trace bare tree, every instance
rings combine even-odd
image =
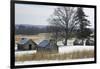
[[[57,8],[56,8],[52,16],[51,15],[51,19],[50,17],[49,20],[50,24],[54,25],[58,27],[63,28],[63,30],[61,30],[65,33],[63,35],[65,40],[64,43],[64,45],[67,45],[67,41],[70,34],[76,27],[77,21],[76,23],[74,17],[76,12],[75,11],[75,7],[59,7]],[[58,34],[57,32],[56,35]]]

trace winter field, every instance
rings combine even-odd
[[[32,65],[41,64],[45,64],[58,63],[66,63],[79,62],[83,62],[90,61],[94,61],[94,58],[85,58],[83,59],[77,59],[65,60],[58,60],[60,61],[56,60],[51,60],[45,61],[47,60],[43,61],[45,60],[41,61],[31,61],[19,62],[15,62],[16,67],[18,64],[18,66],[21,65]]]
[[[58,51],[59,52],[54,54],[50,54],[43,52],[45,53],[37,53],[37,52],[36,50],[24,51],[17,51],[17,46],[15,43],[15,61],[16,59],[15,65],[29,65],[33,64],[31,65],[36,64],[43,64],[47,63],[45,64],[49,63],[47,64],[54,63],[60,63],[58,62],[63,63],[69,62],[67,63],[72,62],[81,62],[90,61],[94,61],[94,46],[84,46],[86,45],[81,46],[77,45],[79,46],[73,46],[72,41],[73,43],[74,39],[70,39],[72,40],[68,40],[68,46],[64,46],[62,43],[62,41],[60,41],[56,44],[59,46]],[[43,36],[47,36],[47,33],[43,33],[41,34],[29,36],[23,36],[24,37],[30,38],[31,39],[37,43],[38,44],[44,39],[48,38]],[[20,39],[20,37],[22,37],[21,35],[16,35],[18,36],[15,36],[16,40],[16,44]]]
[[[57,53],[49,54],[45,52],[41,53],[37,53],[35,50],[31,51],[33,50],[29,51],[19,51],[21,52],[17,51],[15,53],[15,58],[16,62],[23,62],[26,61],[24,62],[29,61],[40,61],[45,60],[43,61],[48,60],[46,61],[55,60],[53,61],[58,60],[63,60],[78,59],[89,59],[90,61],[90,58],[94,58],[94,46],[65,46],[63,47],[59,47],[59,52]]]
[[[94,46],[63,46],[59,47],[59,53],[68,53],[78,51],[90,50],[94,50]],[[29,51],[17,51],[16,50],[15,55],[17,55],[30,54],[36,53],[36,50],[31,50]]]

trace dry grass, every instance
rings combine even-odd
[[[39,33],[41,34],[33,35],[15,35],[15,41],[16,43],[23,37],[31,39],[34,41],[37,41],[41,39],[44,39],[49,36],[46,36],[50,33]]]
[[[93,58],[94,56],[94,51],[92,50],[87,50],[89,51],[85,50],[83,51],[78,51],[67,53],[61,53],[63,54],[57,53],[55,54],[43,53],[44,52],[40,53],[29,54],[19,55],[21,56],[17,55],[16,54],[15,60],[18,61],[29,61],[36,60],[34,61],[38,60],[36,61],[43,60],[63,60],[74,59],[87,58]]]

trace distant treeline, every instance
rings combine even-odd
[[[15,34],[17,35],[21,34],[26,35],[35,35],[41,33],[48,33],[58,31],[62,31],[61,28],[59,28],[55,26],[51,26],[37,25],[26,25],[20,24],[22,25],[15,25]]]
[[[15,25],[15,34],[18,35],[22,34],[23,35],[35,35],[41,33],[54,33],[63,32],[65,29],[61,27],[54,26],[46,25],[47,26],[41,25],[27,25],[21,24],[19,25]],[[76,33],[76,30],[74,30],[73,33]],[[93,29],[90,30],[93,31]]]

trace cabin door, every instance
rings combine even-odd
[[[32,44],[29,44],[29,50],[32,50]]]

